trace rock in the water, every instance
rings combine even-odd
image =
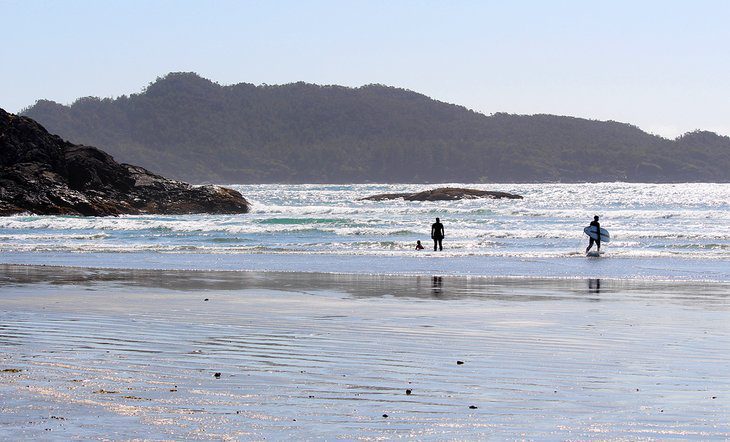
[[[415,193],[401,193],[379,194],[360,199],[365,200],[379,201],[397,199],[403,199],[407,201],[441,201],[482,198],[495,199],[507,198],[508,199],[522,199],[522,196],[505,192],[493,191],[487,191],[475,189],[457,188],[444,187]]]
[[[233,214],[249,212],[249,203],[236,191],[218,186],[195,186],[156,175],[141,167],[118,163],[108,154],[94,147],[75,145],[47,132],[44,128],[32,119],[10,114],[0,108],[0,215],[10,215],[19,213],[102,216],[128,214],[176,214],[199,213]]]

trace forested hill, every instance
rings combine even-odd
[[[159,173],[195,182],[242,183],[267,182],[479,182],[569,181],[730,181],[730,138],[707,132],[693,132],[674,140],[653,136],[627,124],[548,115],[480,114],[456,105],[436,101],[416,92],[379,85],[352,88],[299,83],[275,86],[244,84],[222,86],[191,73],[172,73],[150,84],[143,92],[114,99],[82,98],[68,107],[43,99],[23,112],[69,141],[101,147],[120,161],[138,164]]]

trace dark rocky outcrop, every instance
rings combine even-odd
[[[196,186],[164,178],[137,166],[117,163],[110,155],[94,147],[71,144],[57,136],[48,133],[40,124],[29,118],[10,114],[0,108],[0,215],[23,213],[103,216],[129,214],[246,213],[250,205],[237,191],[217,186]]]
[[[409,201],[441,201],[482,198],[495,199],[507,198],[508,199],[522,199],[522,196],[505,192],[476,190],[478,189],[454,188],[445,187],[436,189],[413,193],[399,193],[381,194],[365,197],[360,200],[384,201],[382,200],[403,199]]]

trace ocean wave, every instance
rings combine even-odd
[[[591,199],[586,199],[586,185],[543,184],[539,185],[506,184],[461,186],[520,193],[526,197],[522,200],[472,200],[437,202],[357,201],[362,197],[372,194],[422,190],[436,186],[414,185],[263,185],[237,186],[253,203],[252,213],[242,215],[211,215],[88,217],[19,215],[0,218],[0,250],[7,252],[80,253],[186,253],[283,254],[365,254],[373,256],[411,256],[417,239],[430,249],[430,226],[436,216],[441,217],[445,224],[447,252],[438,256],[495,256],[551,259],[580,256],[588,240],[581,230],[596,213],[613,240],[603,247],[611,257],[715,259],[730,259],[730,185],[658,185],[615,183],[590,184]]]
[[[482,244],[477,248],[473,242],[450,244],[443,251],[437,252],[431,251],[431,242],[424,242],[425,251],[415,251],[413,241],[357,241],[350,243],[319,243],[310,244],[306,243],[258,245],[229,244],[225,245],[163,244],[110,244],[88,243],[64,244],[32,244],[16,245],[0,244],[0,253],[35,252],[51,253],[56,252],[81,254],[110,253],[127,254],[131,253],[190,254],[229,254],[252,255],[264,254],[281,255],[310,255],[314,257],[325,255],[337,256],[352,255],[391,257],[395,256],[413,258],[436,257],[440,258],[477,256],[492,257],[538,259],[585,257],[583,249],[567,248],[515,250],[505,250],[493,244]],[[604,247],[604,257],[617,258],[670,258],[717,260],[727,259],[729,247],[705,248],[701,247],[680,249],[650,248],[623,248],[619,249]]]
[[[48,232],[50,233],[36,234],[20,233],[4,234],[0,234],[0,241],[27,241],[50,240],[77,240],[100,239],[109,237],[109,234],[105,233],[99,233],[81,234],[57,232]]]

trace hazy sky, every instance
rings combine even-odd
[[[14,113],[43,97],[67,104],[82,96],[108,97],[138,92],[155,78],[171,71],[193,71],[222,84],[245,82],[275,84],[299,81],[352,86],[378,83],[408,88],[446,102],[457,103],[481,112],[546,113],[628,122],[654,133],[672,137],[695,128],[709,129],[730,136],[730,1],[584,1],[345,1],[200,1],[108,0],[68,1],[0,0],[0,21],[3,39],[0,45],[0,106]]]

